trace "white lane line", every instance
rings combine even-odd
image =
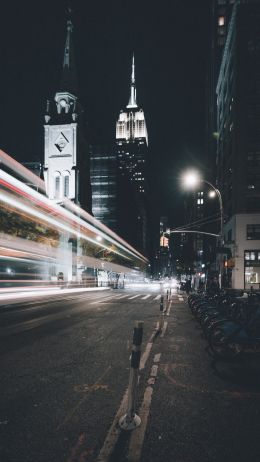
[[[138,294],[136,295],[135,295],[131,297],[128,298],[128,300],[131,300],[136,298],[142,295],[143,294]]]
[[[134,432],[132,432],[131,437],[129,443],[129,447],[127,457],[128,462],[141,462],[141,456],[147,425],[151,404],[153,391],[153,387],[151,385],[155,385],[155,379],[157,375],[158,371],[158,364],[153,364],[148,382],[150,386],[147,386],[145,390],[143,401],[138,413],[141,419],[141,423],[140,427],[136,428]],[[161,354],[157,354],[154,358],[154,362],[159,362]]]
[[[105,297],[94,302],[91,302],[90,305],[100,304],[100,303],[108,301],[112,299],[114,299],[120,297],[120,294],[116,294],[118,295],[114,295],[109,297]]]
[[[169,316],[170,314],[171,307],[172,303],[172,301],[171,301],[168,306],[167,310],[166,311],[166,316]]]
[[[162,327],[162,332],[160,336],[162,339],[164,337],[168,324],[168,322],[164,322],[163,329]]]
[[[159,362],[161,357],[161,353],[159,353],[155,355],[154,358],[154,363],[158,363]]]
[[[154,343],[151,342],[147,343],[146,348],[140,360],[140,365],[139,370],[143,370],[145,366],[147,360],[151,351],[153,344]]]
[[[130,439],[129,448],[127,459],[130,462],[140,462],[141,452],[143,445],[147,424],[148,417],[152,399],[153,389],[151,386],[148,386],[145,391],[143,401],[140,409],[138,413],[141,419],[141,424],[132,434]]]
[[[128,392],[128,388],[127,388],[111,426],[108,432],[105,440],[98,457],[96,462],[109,462],[112,453],[118,440],[121,430],[118,423],[120,417],[125,414],[127,408]],[[152,341],[155,336],[155,331],[151,336],[147,344],[144,352],[141,357],[139,370],[143,369],[151,351],[153,345]],[[149,409],[151,401],[147,400],[147,396],[148,392],[146,390],[144,398],[143,403],[146,402],[148,411]],[[143,416],[141,427],[145,421],[145,415]],[[144,431],[145,433],[146,423],[145,425]],[[147,420],[148,412],[146,418]],[[152,387],[151,392],[152,394]]]
[[[182,296],[178,296],[179,301],[183,301],[184,299]]]
[[[149,299],[148,298],[152,295],[148,294],[150,295],[147,295],[141,298],[143,300]]]
[[[100,451],[99,455],[97,459],[97,462],[108,462],[116,444],[121,431],[121,430],[118,424],[119,418],[124,414],[127,407],[128,391],[128,389],[127,389],[120,404],[119,408],[116,414],[112,424],[109,430],[105,440],[103,446]]]
[[[158,365],[153,365],[150,373],[150,377],[156,377],[158,372]]]
[[[156,301],[154,300],[159,300],[161,296],[160,294],[156,296],[153,300]]]

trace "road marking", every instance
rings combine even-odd
[[[145,390],[143,401],[138,413],[141,419],[141,423],[140,427],[136,428],[134,432],[132,432],[129,444],[129,448],[127,456],[127,460],[130,462],[140,462],[143,445],[144,440],[147,426],[148,418],[151,405],[153,391],[153,387],[150,385],[155,385],[155,379],[157,375],[158,371],[158,364],[153,364],[148,381],[148,385]],[[161,354],[154,355],[154,362],[159,362]]]
[[[167,308],[166,312],[166,316],[169,316],[170,315],[171,305],[172,305],[172,301],[171,300]]]
[[[142,300],[144,300],[148,299],[151,295],[150,294],[148,295],[144,295],[146,296],[142,297]]]
[[[155,355],[154,358],[154,363],[158,363],[159,362],[161,357],[161,353],[159,353]]]
[[[121,430],[118,424],[120,417],[125,414],[127,408],[128,392],[128,387],[125,392],[117,412],[105,439],[104,443],[101,449],[98,457],[96,462],[109,462],[112,453],[117,443]],[[144,352],[141,357],[139,370],[144,367],[147,360],[149,356],[153,344],[152,342],[155,337],[156,331],[154,331],[149,340],[147,344]],[[143,402],[147,405],[147,409],[149,410],[149,392],[146,392]],[[146,418],[147,420],[148,412],[145,418],[145,412],[143,417],[141,426],[143,426]],[[144,433],[146,426],[145,424]],[[153,379],[153,377],[150,378]],[[151,391],[152,394],[152,388]]]
[[[129,448],[127,459],[130,462],[140,462],[141,453],[143,445],[147,424],[148,417],[152,399],[153,389],[151,386],[148,386],[145,391],[143,401],[140,410],[138,414],[141,419],[141,423],[140,427],[136,428],[132,434],[130,439]]]
[[[146,346],[146,348],[143,354],[142,355],[140,362],[140,365],[139,370],[143,370],[145,366],[147,360],[150,354],[153,344],[152,342],[148,342]]]
[[[142,295],[143,294],[139,294],[135,295],[131,297],[127,298],[130,300],[134,299]]]
[[[164,337],[168,324],[168,322],[164,322],[163,329],[162,327],[162,332],[160,336],[162,339]]]
[[[179,301],[183,301],[184,299],[182,296],[178,296]]]
[[[128,297],[129,294],[125,294],[120,296],[116,299],[122,299]]]
[[[161,296],[160,294],[156,296],[153,300],[156,301],[154,300],[159,300]]]
[[[158,365],[155,365],[155,363],[152,367],[150,374],[150,377],[156,377],[158,372]]]
[[[113,295],[109,297],[105,297],[101,299],[100,299],[97,301],[91,302],[90,305],[100,304],[100,303],[108,301],[112,299],[114,299],[120,297],[120,294],[115,294],[117,295]]]

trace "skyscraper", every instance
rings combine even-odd
[[[90,171],[92,195],[92,210],[94,217],[99,220],[115,232],[118,232],[118,208],[117,203],[118,197],[117,193],[118,189],[118,177],[117,158],[115,149],[103,146],[91,145],[90,148]]]
[[[210,13],[211,17],[211,31],[209,55],[207,77],[207,104],[206,133],[206,147],[208,160],[209,164],[215,162],[216,152],[216,138],[217,134],[216,121],[216,87],[223,51],[226,40],[229,22],[235,0],[213,0]],[[215,177],[211,179],[215,181]]]
[[[130,95],[129,102],[125,109],[121,111],[116,126],[116,137],[119,177],[119,181],[121,185],[119,188],[119,207],[122,212],[119,226],[125,228],[125,224],[128,229],[124,229],[133,244],[143,251],[147,251],[147,223],[148,217],[147,196],[148,190],[146,168],[146,161],[148,145],[148,137],[143,109],[138,106],[136,96],[135,67],[134,55],[132,61],[132,69],[130,85]],[[126,210],[129,206],[129,194],[131,194],[131,202],[135,204],[132,208],[132,212],[136,215],[136,220],[131,220],[131,230],[130,232]],[[129,189],[127,193],[125,188]],[[126,184],[130,182],[130,186]]]
[[[61,203],[64,197],[73,201],[89,212],[91,212],[91,193],[89,173],[89,159],[88,146],[83,132],[82,123],[82,115],[83,111],[77,96],[77,77],[72,39],[73,27],[72,21],[68,17],[67,24],[67,31],[64,54],[62,76],[60,88],[56,93],[53,101],[47,101],[45,116],[45,123],[44,127],[45,133],[44,156],[44,177],[46,185],[46,190],[49,197]]]
[[[222,196],[226,223],[224,227],[224,231],[226,246],[230,247],[232,258],[226,261],[226,265],[228,280],[233,286],[241,288],[249,288],[256,283],[257,289],[260,282],[260,251],[259,244],[260,214],[260,69],[260,2],[240,2],[234,6],[222,59],[217,87],[217,127],[218,135],[217,158],[217,169],[218,183]]]

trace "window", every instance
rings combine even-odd
[[[260,240],[260,224],[248,224],[247,227],[247,240]]]
[[[69,177],[67,174],[64,178],[64,197],[69,197]]]
[[[225,17],[223,16],[219,16],[218,21],[218,25],[220,26],[224,26],[225,22]]]
[[[60,176],[56,176],[55,179],[55,198],[59,198],[60,196]]]
[[[245,251],[245,260],[250,261],[255,261],[256,259],[257,252],[255,251]]]

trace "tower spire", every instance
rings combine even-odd
[[[77,94],[78,85],[77,84],[77,75],[75,63],[73,46],[72,41],[73,24],[71,19],[71,15],[72,11],[70,6],[68,6],[67,13],[68,18],[67,19],[67,30],[65,46],[64,52],[63,65],[61,84],[62,91],[67,91],[75,95]]]
[[[131,80],[130,93],[130,97],[129,102],[127,106],[127,108],[133,108],[137,107],[136,98],[136,94],[135,75],[135,67],[134,54],[133,52],[132,63],[132,69]]]

